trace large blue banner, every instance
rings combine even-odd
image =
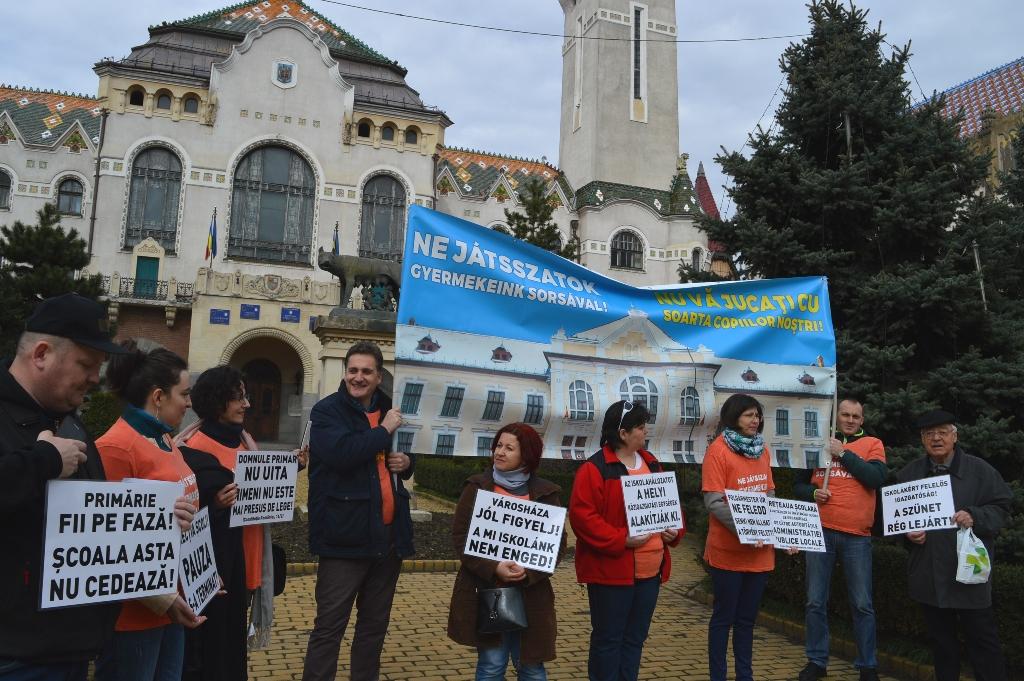
[[[823,462],[835,388],[835,345],[825,278],[813,277],[636,288],[614,280],[500,232],[413,205],[408,221],[396,342],[395,402],[405,414],[397,445],[411,451],[461,455],[488,455],[493,433],[505,423],[524,420],[544,435],[546,457],[581,459],[597,450],[604,411],[620,398],[642,401],[653,415],[648,449],[664,461],[699,463],[715,431],[720,405],[731,393],[753,394],[765,406],[765,437],[772,451],[773,465],[803,467]]]

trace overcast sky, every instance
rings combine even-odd
[[[447,144],[557,162],[562,39],[518,35],[435,24],[373,13],[318,0],[306,0],[311,7],[408,69],[407,79],[427,103],[443,108],[455,123],[447,132]],[[0,67],[0,83],[96,94],[97,80],[90,67],[103,56],[125,57],[132,46],[146,42],[148,26],[228,7],[232,0],[59,0],[57,6],[20,3],[4,12],[0,35],[7,56]],[[679,45],[680,146],[690,154],[690,174],[695,177],[698,162],[703,160],[720,208],[726,179],[713,160],[721,145],[732,151],[741,146],[771,100],[781,78],[777,59],[789,40]],[[1020,31],[1024,23],[1024,3],[1007,0],[877,0],[857,4],[870,9],[869,24],[880,22],[891,44],[912,43],[911,65],[924,91],[943,90],[1024,55]],[[677,21],[680,39],[734,38],[807,33],[808,17],[805,3],[795,0],[677,0]],[[558,0],[354,0],[353,4],[461,22],[544,32],[562,32],[562,13]],[[767,127],[771,120],[774,103],[761,123]],[[921,97],[916,83],[910,80],[916,98]]]

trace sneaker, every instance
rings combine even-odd
[[[876,669],[872,668],[861,668],[859,671],[859,681],[880,681],[878,674]]]
[[[799,681],[816,681],[819,679],[824,678],[827,674],[827,670],[809,661],[805,667],[800,673],[798,677]]]

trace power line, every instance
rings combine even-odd
[[[577,38],[588,40],[622,41],[633,42],[632,36],[623,38],[569,35],[558,33],[525,30],[475,24],[408,14],[369,7],[333,0],[322,0],[323,2],[359,10],[414,20],[466,28],[541,37],[554,37],[562,39]],[[784,35],[710,39],[640,39],[639,42],[656,42],[682,44],[720,43],[746,42],[807,37],[808,33]]]

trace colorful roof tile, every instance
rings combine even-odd
[[[561,175],[558,169],[544,161],[526,159],[452,147],[441,150],[438,171],[439,176],[443,175],[445,170],[449,170],[455,179],[461,195],[483,199],[488,197],[494,189],[503,174],[514,191],[521,183],[531,177],[538,177],[547,184],[556,181]]]
[[[172,28],[199,28],[243,38],[248,32],[277,18],[288,17],[300,21],[318,34],[332,52],[338,56],[366,62],[377,63],[397,68],[404,77],[406,71],[397,62],[388,58],[335,24],[320,13],[299,0],[251,0],[201,15],[150,27],[151,35]]]
[[[0,112],[6,112],[10,117],[15,128],[12,132],[14,137],[22,136],[22,143],[50,146],[54,146],[76,122],[80,122],[88,136],[96,145],[100,129],[100,115],[99,100],[77,94],[0,85]]]
[[[695,182],[695,188],[698,201],[704,213],[713,219],[717,220],[720,219],[720,214],[715,200],[704,170],[703,162],[700,162],[698,167],[697,178]],[[719,242],[709,240],[708,245],[710,251],[715,252],[725,252],[725,246]]]
[[[942,112],[944,117],[951,118],[961,111],[965,114],[961,129],[961,136],[968,137],[976,135],[982,128],[984,112],[991,110],[1003,116],[1024,110],[1024,57],[1015,60],[948,89],[941,94],[945,96],[945,105]]]

